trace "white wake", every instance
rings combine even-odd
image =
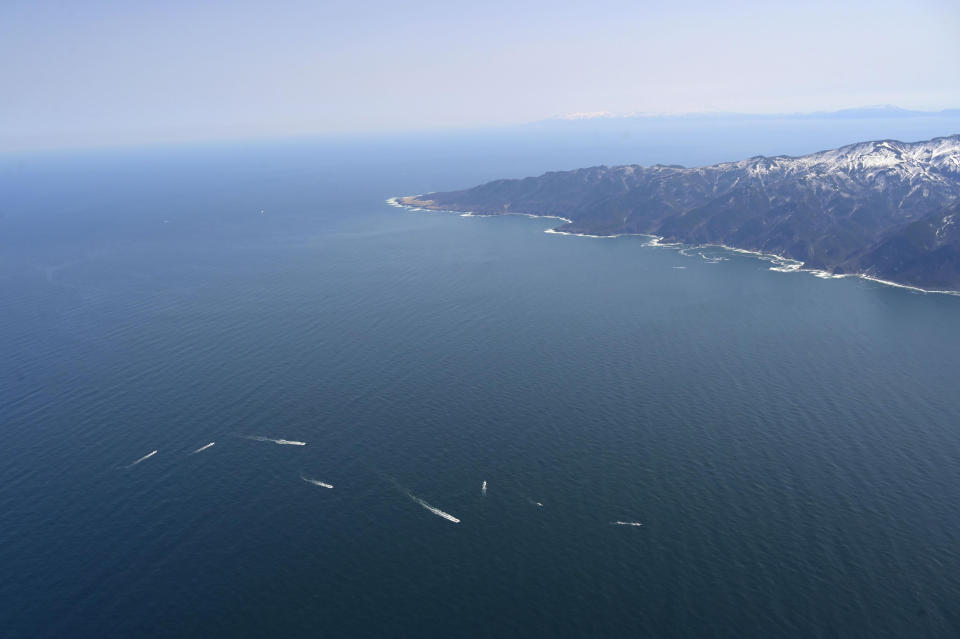
[[[196,454],[204,451],[210,448],[215,445],[215,442],[211,442],[191,452],[190,454]]]
[[[280,445],[306,446],[306,442],[291,440],[270,438],[262,436],[245,436],[245,438],[255,441],[270,442]]]
[[[127,466],[129,468],[134,466],[157,454],[158,450],[154,450],[133,462]]]
[[[438,516],[448,520],[454,523],[460,523],[460,519],[444,511],[429,504],[423,500],[415,496],[411,493],[407,493],[410,498],[425,509]]]
[[[331,489],[335,487],[331,484],[327,483],[301,475],[301,479],[306,482],[311,484],[325,488]]]

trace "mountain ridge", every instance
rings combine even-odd
[[[930,110],[904,108],[889,104],[842,108],[833,110],[756,112],[742,111],[623,112],[595,111],[568,113],[526,123],[533,125],[549,123],[594,121],[619,122],[635,120],[679,120],[702,119],[734,120],[751,119],[755,120],[776,119],[844,119],[895,118],[952,118],[960,116],[960,108],[952,107]]]
[[[624,165],[549,172],[537,177],[494,181],[464,190],[433,193],[399,199],[402,205],[494,215],[513,213],[556,216],[570,220],[555,230],[594,235],[647,234],[686,244],[720,244],[801,261],[805,267],[835,274],[859,274],[919,288],[960,290],[960,232],[955,221],[960,219],[960,134],[916,142],[903,142],[888,139],[862,142],[799,156],[756,156],[742,160],[690,168],[677,165]]]

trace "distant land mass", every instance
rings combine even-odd
[[[913,143],[885,140],[859,143],[802,156],[763,156],[695,168],[673,165],[597,167],[547,173],[535,178],[497,180],[469,189],[399,198],[401,205],[490,215],[521,214],[555,216],[567,219],[556,231],[594,235],[649,234],[670,242],[723,245],[801,261],[804,268],[836,274],[856,274],[928,290],[960,291],[960,134]]]
[[[725,112],[643,113],[633,113],[621,114],[602,111],[572,113],[533,123],[537,124],[564,121],[607,121],[612,122],[634,120],[683,120],[706,119],[719,120],[728,119],[754,120],[773,119],[892,119],[915,118],[960,118],[960,108],[950,108],[933,111],[906,109],[893,105],[874,105],[829,111],[769,113]]]

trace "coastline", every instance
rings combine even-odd
[[[484,214],[468,211],[459,211],[430,206],[432,202],[428,200],[420,200],[413,196],[398,196],[389,198],[385,201],[388,205],[413,211],[430,212],[453,213],[457,214],[461,217],[490,217],[519,216],[531,218],[541,218],[556,219],[568,223],[572,223],[572,220],[560,216],[548,215],[540,215],[525,213]],[[408,200],[416,202],[416,204],[411,204],[400,200]],[[603,236],[592,236],[595,237],[605,237]]]
[[[718,248],[732,252],[755,257],[773,264],[768,270],[784,273],[802,272],[810,274],[820,279],[834,279],[857,278],[887,286],[905,289],[920,293],[960,296],[960,291],[927,289],[907,284],[882,279],[863,273],[836,274],[820,269],[804,269],[802,261],[778,255],[721,244],[686,244],[678,242],[664,242],[662,237],[651,234],[637,233],[628,233],[601,235],[561,231],[549,227],[543,233],[600,239],[612,239],[624,237],[646,237],[651,239],[642,246],[654,248],[673,248],[681,250],[707,248]],[[554,215],[540,215],[524,213],[481,214],[468,211],[459,211],[432,206],[432,200],[422,200],[417,196],[397,196],[386,199],[386,203],[391,206],[417,212],[455,213],[463,217],[488,217],[519,216],[533,218],[555,219],[567,223],[573,223],[570,219]]]

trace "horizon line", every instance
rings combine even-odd
[[[96,143],[91,144],[80,142],[63,145],[13,146],[5,149],[0,140],[0,157],[61,152],[84,152],[147,148],[161,148],[216,144],[234,144],[276,142],[302,142],[316,140],[374,139],[387,137],[432,134],[452,134],[517,129],[521,130],[542,125],[562,125],[575,126],[579,124],[628,120],[643,121],[716,118],[721,119],[829,119],[834,118],[852,120],[887,118],[903,119],[937,117],[960,118],[960,107],[948,107],[936,110],[908,109],[888,104],[841,108],[833,110],[779,112],[715,111],[642,112],[616,113],[604,111],[579,112],[505,124],[454,125],[430,128],[416,127],[393,129],[373,129],[342,131],[307,131],[299,133],[271,133],[206,137],[200,136],[174,139],[166,138],[150,138],[139,141]]]

